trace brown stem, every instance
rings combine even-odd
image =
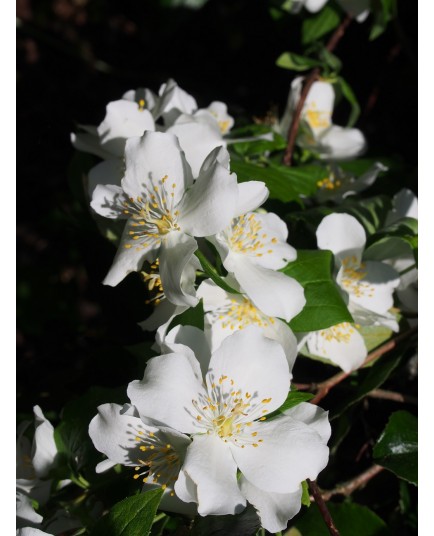
[[[395,348],[398,344],[416,332],[418,327],[414,327],[382,345],[368,355],[360,368],[362,368],[373,361]],[[331,389],[344,380],[353,372],[342,372],[333,376],[327,380],[318,384],[318,391],[315,397],[310,401],[312,404],[316,404],[326,396]]]
[[[301,117],[301,113],[308,94],[313,84],[319,76],[320,72],[320,68],[316,67],[307,75],[304,82],[299,101],[294,112],[291,124],[288,131],[287,142],[287,146],[283,158],[283,163],[288,166],[291,166],[293,152],[297,135]],[[352,18],[349,14],[340,24],[327,43],[326,48],[331,53],[336,47],[352,20]]]
[[[316,481],[312,481],[308,479],[307,481],[311,492],[314,498],[317,505],[331,536],[341,536],[338,530],[334,524],[333,520],[327,507],[325,501],[317,484]]]
[[[383,470],[383,467],[378,465],[374,465],[354,478],[337,486],[334,489],[326,491],[327,490],[323,490],[321,494],[324,501],[328,501],[332,497],[336,495],[341,495],[348,496],[352,494],[355,490],[363,486],[370,480]]]
[[[404,403],[415,404],[417,406],[418,402],[417,398],[412,396],[403,394],[396,392],[380,389],[376,389],[367,394],[369,397],[388,400]]]

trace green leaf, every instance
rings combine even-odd
[[[200,516],[196,516],[192,529],[187,533],[193,536],[225,536],[229,535],[238,536],[253,536],[260,526],[260,521],[254,508],[249,504],[239,515],[211,515],[204,517]]]
[[[331,419],[335,419],[346,411],[349,407],[363,399],[369,392],[380,387],[389,377],[399,364],[403,354],[401,353],[392,352],[382,356],[370,367],[365,370],[359,371],[357,380],[353,382],[349,397],[342,397],[342,402],[335,408],[331,412]]]
[[[326,5],[323,9],[313,16],[307,18],[303,21],[302,28],[302,44],[305,45],[309,44],[325,35],[338,26],[340,22],[340,15],[334,7],[330,5]]]
[[[310,507],[311,505],[309,488],[306,480],[301,483],[302,485],[302,491],[301,504],[307,507]]]
[[[416,265],[418,258],[418,221],[413,218],[403,218],[392,225],[382,229],[370,237],[367,243],[367,247],[365,251],[364,257],[374,260],[381,260],[389,258],[401,258],[409,255],[413,255]]]
[[[282,165],[282,164],[271,161],[266,165],[261,166],[256,164],[243,161],[231,160],[231,170],[236,173],[239,182],[243,182],[253,180],[263,181],[266,185],[270,192],[270,199],[276,199],[283,202],[299,201],[299,195],[310,196],[314,195],[317,189],[317,182],[327,176],[326,170],[321,166],[313,165],[299,166],[295,168]]]
[[[417,418],[406,411],[399,411],[392,414],[385,428],[373,450],[374,460],[380,465],[391,471],[401,478],[413,484],[417,485],[417,457],[418,447]]]
[[[232,151],[243,157],[249,156],[262,155],[266,152],[273,152],[283,150],[286,146],[286,141],[280,134],[273,132],[268,127],[267,133],[272,133],[273,137],[271,140],[261,139],[233,142],[227,146]],[[257,134],[248,134],[250,135],[257,136]]]
[[[370,40],[374,40],[378,37],[384,32],[386,28],[388,23],[397,15],[397,4],[396,0],[376,0],[378,1],[373,3],[374,18],[374,22],[372,26],[371,31],[369,38]]]
[[[276,61],[276,65],[282,68],[297,71],[304,71],[316,67],[321,66],[321,62],[314,59],[289,52],[285,52],[279,56],[279,57]]]
[[[231,160],[231,170],[236,173],[239,182],[254,180],[264,181],[270,192],[270,198],[279,200],[285,202],[289,202],[298,199],[298,194],[289,183],[286,176],[278,169],[272,169],[268,166],[266,167],[242,161]]]
[[[284,403],[276,410],[268,415],[266,419],[267,421],[275,418],[282,414],[285,411],[294,407],[303,402],[306,402],[312,399],[315,396],[312,394],[307,392],[303,392],[294,390],[289,392],[287,397]]]
[[[368,235],[373,234],[383,227],[387,216],[392,207],[392,203],[390,198],[386,196],[377,196],[375,197],[361,200],[347,199],[340,206],[335,209],[336,212],[345,212],[357,218],[364,227]]]
[[[217,271],[206,258],[204,254],[198,250],[194,253],[199,260],[201,264],[202,268],[206,275],[207,275],[220,287],[227,292],[234,294],[240,294],[240,293],[228,285],[224,280],[218,273]]]
[[[332,71],[336,73],[340,71],[342,67],[342,63],[340,59],[334,54],[327,49],[326,47],[322,47],[319,53],[320,58]]]
[[[342,77],[338,77],[337,82],[342,92],[343,97],[348,101],[351,106],[350,116],[347,123],[347,127],[352,127],[356,122],[361,112],[360,106],[356,96],[351,87]]]
[[[383,520],[368,508],[354,503],[348,503],[336,504],[328,502],[327,506],[337,529],[339,530],[340,536],[391,536],[391,533]],[[329,536],[329,531],[317,507],[315,506],[306,511],[299,521],[296,522],[295,526],[299,531],[302,536]]]
[[[297,280],[303,287],[305,292],[306,304],[302,311],[290,321],[289,326],[296,332],[304,332],[320,330],[344,322],[354,322],[332,277],[333,256],[330,251],[322,250],[304,251],[299,249],[296,261],[290,263],[280,271]]]
[[[204,313],[203,302],[202,298],[195,307],[191,307],[184,312],[180,315],[176,316],[173,321],[170,325],[167,331],[169,331],[176,325],[188,325],[196,327],[204,331]]]
[[[112,507],[109,513],[98,521],[90,535],[92,536],[147,536],[150,532],[156,512],[163,494],[163,490],[159,488],[124,499]]]

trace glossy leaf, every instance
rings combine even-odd
[[[353,322],[352,318],[332,277],[333,256],[330,251],[322,250],[312,251],[297,251],[297,260],[289,264],[280,271],[297,280],[303,287],[305,292],[306,304],[302,311],[290,321],[289,325],[295,332],[304,332],[320,330],[344,322]]]
[[[342,92],[343,97],[348,101],[351,106],[351,110],[349,120],[348,118],[347,126],[350,127],[354,126],[361,112],[361,109],[359,103],[355,94],[351,87],[342,77],[338,77],[338,81],[337,82]]]
[[[163,490],[159,488],[127,498],[113,506],[108,514],[99,520],[91,533],[91,536],[147,536],[150,532],[155,515],[163,494]]]
[[[336,9],[332,6],[326,5],[323,9],[313,16],[307,18],[303,21],[302,28],[302,44],[307,45],[319,39],[338,26],[340,20],[340,16]]]
[[[365,257],[378,260],[390,258],[404,257],[407,255],[413,255],[416,265],[418,258],[418,221],[413,218],[403,218],[397,222],[381,230],[370,237],[368,243],[365,253]]]
[[[280,408],[273,412],[268,415],[266,420],[270,420],[275,418],[282,414],[285,411],[294,407],[303,402],[307,402],[315,396],[312,393],[296,391],[295,390],[289,392],[287,397],[285,401]]]
[[[406,411],[399,411],[392,414],[373,451],[375,462],[398,475],[397,476],[417,485],[417,457],[418,449],[417,418]]]
[[[391,536],[391,533],[383,520],[368,508],[354,503],[350,503],[334,504],[329,501],[327,505],[335,525],[339,532],[340,536]],[[329,536],[329,531],[317,507],[313,506],[309,508],[295,525],[302,536]]]
[[[295,71],[304,71],[321,65],[321,62],[317,60],[290,52],[284,52],[276,61],[276,65],[282,68]]]

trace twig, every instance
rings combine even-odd
[[[333,520],[327,507],[325,501],[317,484],[316,481],[312,481],[308,479],[307,481],[311,492],[314,498],[317,505],[331,536],[341,536],[338,530],[334,524]]]
[[[396,392],[380,389],[376,389],[370,392],[369,392],[367,396],[374,398],[389,400],[404,403],[415,404],[417,406],[418,402],[417,398],[412,396],[403,394]]]
[[[397,344],[404,340],[416,332],[418,327],[414,327],[409,330],[401,334],[382,345],[368,355],[360,368],[362,368],[373,361],[395,348]],[[310,401],[312,404],[316,404],[326,396],[331,389],[344,380],[353,372],[342,372],[333,376],[327,380],[318,384],[317,389],[318,391],[315,397]]]
[[[348,496],[352,494],[355,490],[365,485],[370,480],[383,470],[384,468],[378,465],[374,465],[354,478],[337,486],[333,489],[328,491],[324,490],[321,492],[323,500],[326,501],[330,500],[330,498],[336,495],[341,495]]]
[[[291,166],[292,161],[292,157],[301,117],[301,113],[308,94],[313,84],[319,76],[320,72],[320,68],[316,67],[306,76],[298,103],[294,112],[291,124],[288,132],[287,141],[287,145],[283,159],[283,163],[288,166]],[[352,18],[349,14],[341,23],[332,35],[325,48],[331,53],[336,47],[352,20]]]

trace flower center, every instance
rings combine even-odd
[[[138,424],[135,439],[139,452],[137,454],[134,479],[138,479],[142,476],[142,482],[147,483],[158,484],[164,489],[173,487],[174,483],[177,479],[180,468],[180,462],[178,454],[171,445],[165,442],[155,434],[144,429]],[[174,496],[173,491],[169,495]]]
[[[173,206],[174,191],[176,184],[172,183],[172,191],[168,194],[165,184],[168,178],[166,174],[160,181],[160,186],[154,186],[153,190],[149,190],[145,192],[143,197],[139,196],[135,198],[131,197],[123,203],[124,207],[124,214],[129,215],[129,224],[133,229],[128,232],[132,240],[140,240],[142,246],[145,247],[149,246],[149,241],[159,240],[171,231],[179,231],[180,227],[177,223],[179,213]],[[131,248],[132,244],[126,243],[125,248]]]
[[[326,341],[330,342],[334,340],[340,343],[350,343],[351,335],[356,331],[351,324],[347,322],[345,322],[331,327],[325,330],[320,330],[320,335],[325,338]]]
[[[266,233],[262,232],[262,223],[256,218],[254,214],[244,215],[238,218],[233,219],[227,232],[228,238],[228,242],[232,250],[236,252],[240,252],[254,255],[259,257],[266,253],[270,254],[273,253],[273,249],[264,250],[268,236]],[[271,244],[276,244],[278,239],[273,237],[271,240]]]
[[[327,177],[321,180],[317,181],[316,185],[317,184],[318,188],[328,190],[333,190],[338,189],[340,188],[342,184],[340,180],[335,180],[335,178],[332,174],[330,177]]]
[[[318,110],[315,102],[312,102],[309,107],[304,114],[308,123],[311,128],[327,128],[331,125],[330,118],[330,112]]]
[[[200,427],[210,434],[214,433],[226,443],[230,442],[234,445],[243,448],[249,446],[258,447],[264,440],[258,437],[257,422],[265,420],[268,410],[266,406],[272,399],[270,398],[259,400],[258,395],[247,392],[243,393],[242,389],[237,389],[235,381],[222,374],[219,379],[210,385],[207,396],[200,394],[197,400],[191,400],[196,414],[195,418]]]
[[[217,318],[222,321],[221,324],[222,328],[228,328],[232,330],[237,329],[242,329],[250,325],[256,325],[260,327],[266,327],[270,324],[274,324],[276,319],[266,316],[253,305],[251,301],[244,297],[239,299],[238,297],[230,300],[230,304],[220,307],[213,312],[214,318]]]
[[[341,284],[347,292],[356,296],[357,297],[361,297],[365,296],[372,297],[375,289],[370,284],[363,281],[367,274],[366,266],[365,263],[359,263],[354,255],[343,259],[342,263],[343,265],[343,273],[341,277]]]

